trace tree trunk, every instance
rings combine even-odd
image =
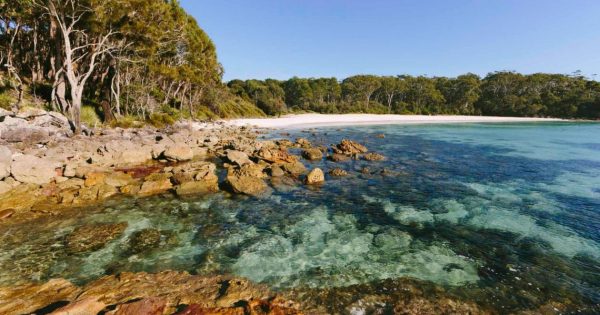
[[[112,122],[115,118],[112,112],[111,105],[112,86],[116,72],[116,62],[113,58],[109,62],[109,66],[107,74],[103,80],[101,92],[101,105],[104,117],[104,122]]]

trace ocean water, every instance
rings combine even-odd
[[[278,180],[272,183],[274,193],[259,199],[222,193],[181,199],[169,194],[147,198],[115,198],[102,205],[51,218],[45,218],[0,232],[0,285],[62,277],[80,283],[121,271],[158,271],[168,269],[186,270],[198,274],[232,274],[267,284],[275,290],[340,290],[357,285],[377,286],[388,280],[409,281],[440,288],[457,298],[473,302],[502,313],[536,308],[554,302],[572,305],[571,310],[594,313],[600,302],[600,123],[528,123],[520,124],[400,125],[323,128],[292,131],[291,138],[304,137],[319,145],[331,145],[346,137],[365,144],[370,150],[385,155],[388,160],[380,162],[354,161],[336,163],[328,161],[305,162],[308,168],[319,167],[326,171],[338,167],[348,170],[350,177],[328,177],[321,187],[308,187],[296,182]],[[128,226],[122,235],[97,251],[81,254],[69,254],[65,249],[64,237],[81,224],[127,222]],[[135,232],[148,228],[159,229],[163,235],[160,244],[148,250],[132,253],[129,245]],[[282,138],[276,131],[265,138]],[[369,167],[369,174],[361,172],[364,167]]]

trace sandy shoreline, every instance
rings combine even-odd
[[[546,118],[497,117],[489,116],[462,116],[440,115],[433,116],[421,115],[388,115],[366,114],[296,114],[283,116],[279,118],[239,119],[229,120],[225,121],[226,124],[236,126],[253,126],[265,128],[295,128],[336,126],[359,125],[405,124],[423,124],[446,123],[483,123],[487,122],[491,123],[512,122],[534,122],[567,121],[562,119]]]

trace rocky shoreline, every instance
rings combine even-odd
[[[222,190],[237,194],[257,196],[270,192],[269,182],[320,184],[324,181],[324,173],[321,169],[307,170],[301,160],[319,160],[325,158],[340,162],[352,158],[379,161],[385,158],[377,153],[367,153],[367,148],[347,139],[329,149],[325,146],[313,147],[307,139],[259,140],[260,131],[244,127],[232,127],[217,123],[202,126],[191,123],[180,123],[162,130],[147,127],[138,129],[86,129],[87,135],[72,136],[66,118],[59,114],[36,109],[26,109],[18,113],[4,111],[0,113],[0,222],[57,212],[66,207],[89,205],[116,195],[147,196],[168,192],[184,195],[213,193]],[[302,148],[301,156],[290,154],[287,148]],[[331,169],[331,176],[345,176],[344,170]]]

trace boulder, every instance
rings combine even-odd
[[[157,173],[149,175],[145,178],[145,182],[142,184],[141,188],[138,193],[139,195],[143,196],[147,196],[163,192],[168,190],[172,188],[172,183],[171,183],[169,175],[162,173]]]
[[[149,147],[130,147],[114,155],[114,159],[112,164],[141,164],[147,161],[152,159],[152,152],[151,154],[152,149]]]
[[[11,166],[12,162],[12,153],[10,149],[8,147],[4,146],[0,146],[0,180],[1,180],[10,175]]]
[[[235,150],[227,150],[226,155],[227,160],[228,160],[232,163],[242,166],[248,164],[255,164],[249,158],[247,154],[243,152]]]
[[[350,160],[350,157],[346,155],[337,153],[333,153],[333,154],[328,156],[327,159],[334,162],[344,162]]]
[[[161,238],[161,234],[159,230],[151,228],[146,228],[133,233],[130,238],[128,252],[133,254],[137,254],[157,247],[160,243]]]
[[[179,195],[201,194],[215,192],[219,190],[217,180],[209,182],[205,181],[191,181],[180,184],[182,185],[177,186],[175,190],[178,196]]]
[[[281,164],[282,169],[291,175],[295,176],[300,175],[306,172],[306,168],[303,163],[302,163],[298,161],[291,163],[287,163]]]
[[[360,144],[353,141],[347,139],[343,139],[340,143],[333,147],[334,152],[337,153],[341,154],[350,155],[369,152],[368,151],[368,149],[364,146]]]
[[[1,138],[6,141],[11,143],[22,142],[34,144],[43,144],[48,143],[50,139],[50,135],[49,131],[43,128],[32,127],[28,126],[13,126],[7,128],[2,131]]]
[[[0,181],[0,194],[3,194],[10,191],[13,187],[9,184],[4,181]]]
[[[311,149],[306,149],[302,151],[302,157],[303,157],[308,160],[314,161],[315,160],[320,160],[323,158],[323,154],[322,153],[319,149],[313,148]]]
[[[102,224],[94,224],[81,226],[77,228],[66,237],[65,241],[65,245],[69,253],[80,253],[97,250],[102,248],[109,242],[120,236],[129,225],[125,222],[120,223]]]
[[[335,168],[331,170],[330,169],[329,174],[332,176],[340,177],[347,176],[348,174],[348,172],[342,169],[338,168]]]
[[[108,174],[103,181],[108,185],[115,187],[120,187],[125,186],[135,181],[130,175],[123,172],[116,172]]]
[[[311,142],[308,140],[304,138],[297,138],[296,140],[296,144],[303,148],[310,148],[311,146]]]
[[[315,168],[306,176],[305,183],[309,185],[310,185],[323,183],[325,180],[323,171],[319,168]]]
[[[54,177],[58,176],[57,169],[62,169],[62,165],[59,163],[40,158],[30,155],[21,155],[13,158],[11,169],[12,176],[17,180],[23,183],[28,183],[40,185],[50,182]]]
[[[270,175],[273,177],[280,177],[285,175],[285,173],[283,169],[278,165],[274,164],[269,169]]]
[[[26,284],[15,286],[0,287],[0,314],[31,314],[37,311],[41,310],[47,306],[60,301],[69,301],[73,299],[80,293],[80,289],[67,280],[61,279],[54,279],[42,284],[36,283]]]
[[[42,109],[38,108],[30,107],[24,107],[18,112],[17,112],[15,116],[19,118],[27,119],[39,116],[44,116],[48,114],[47,112]]]
[[[84,178],[85,178],[84,185],[88,187],[95,186],[100,184],[104,184],[107,175],[103,172],[91,172],[86,174]]]
[[[170,161],[187,161],[193,159],[194,155],[193,150],[189,146],[184,144],[178,143],[179,144],[172,145],[167,147],[163,154],[166,159]]]
[[[285,150],[280,150],[268,148],[261,148],[256,155],[259,158],[270,163],[292,163],[298,160],[296,156],[290,154]]]
[[[227,175],[227,182],[233,191],[234,193],[250,195],[251,196],[257,196],[262,194],[266,191],[268,187],[264,180],[261,178],[251,176],[243,175],[238,172],[234,171]]]
[[[362,156],[363,159],[369,161],[381,161],[385,160],[385,156],[382,155],[377,153],[368,153]]]

